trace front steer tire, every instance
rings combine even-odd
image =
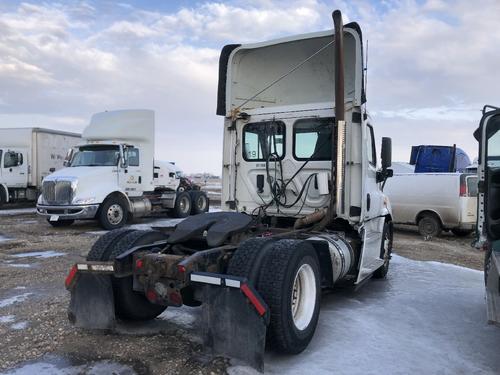
[[[123,198],[115,196],[111,196],[104,201],[100,207],[97,216],[99,222],[102,227],[107,230],[112,230],[117,229],[122,227],[126,224],[129,215],[128,210],[128,205],[127,201]]]
[[[320,303],[320,269],[317,255],[312,245],[306,241],[285,239],[275,243],[263,265],[260,275],[257,289],[269,307],[271,315],[267,338],[269,346],[279,352],[293,354],[301,353],[307,346],[313,337],[319,317]],[[292,302],[292,295],[299,298],[299,305],[294,316]],[[300,293],[293,287],[297,285],[296,280],[301,284]]]

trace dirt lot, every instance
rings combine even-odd
[[[41,358],[58,367],[62,361],[78,367],[81,363],[98,362],[105,367],[104,373],[118,372],[122,367],[140,374],[158,374],[225,373],[226,363],[219,359],[206,363],[200,359],[201,347],[199,339],[183,317],[190,317],[189,313],[157,320],[151,325],[143,325],[121,333],[104,335],[75,329],[67,322],[66,313],[69,297],[63,284],[67,272],[72,264],[84,258],[93,243],[101,233],[99,227],[91,222],[80,222],[68,228],[52,228],[44,220],[29,212],[7,215],[4,210],[0,215],[0,234],[6,238],[0,238],[0,334],[1,340],[0,371],[16,367],[21,363]],[[443,261],[477,269],[482,269],[482,253],[470,247],[471,238],[459,239],[449,235],[430,241],[423,241],[413,229],[399,228],[395,235],[395,252],[411,259]]]

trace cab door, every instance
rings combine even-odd
[[[11,148],[13,149],[4,150],[1,161],[2,177],[3,182],[9,187],[16,188],[26,188],[28,183],[28,170],[27,149],[17,148]]]
[[[367,151],[363,153],[363,177],[364,179],[363,184],[362,205],[361,209],[362,225],[363,245],[360,264],[360,268],[358,276],[357,283],[362,281],[385,263],[380,257],[381,253],[382,236],[385,218],[381,214],[384,202],[384,197],[377,181],[377,160],[374,133],[372,126],[366,125],[363,130],[363,139],[365,143],[362,147]]]
[[[119,165],[118,170],[119,185],[125,191],[128,196],[133,197],[141,196],[143,193],[141,169],[141,161],[139,148],[131,146],[125,146],[123,150],[125,161],[125,165]]]
[[[478,209],[477,230],[479,242],[487,245],[485,264],[485,274],[487,309],[488,321],[500,323],[500,197],[500,109],[494,109],[487,112],[485,106],[479,129],[475,131],[475,136],[479,141],[480,156],[478,164],[478,177],[479,181],[478,198]]]

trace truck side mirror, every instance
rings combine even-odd
[[[73,158],[74,149],[72,148],[70,148],[67,153],[63,162],[63,166],[66,167],[70,166],[72,158]]]
[[[17,153],[17,166],[19,166],[23,164],[23,154],[21,153]]]
[[[382,139],[381,154],[381,162],[382,170],[387,170],[392,164],[392,139],[388,137],[383,137]]]

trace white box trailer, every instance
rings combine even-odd
[[[68,150],[80,141],[80,134],[41,128],[5,128],[0,130],[0,203],[15,202],[21,200],[36,201],[42,185],[42,180],[50,174],[62,168]]]
[[[471,233],[475,229],[477,213],[477,175],[461,173],[394,173],[393,178],[387,181],[384,191],[391,201],[394,223],[418,225],[420,234],[426,237],[438,236],[442,230],[450,230],[458,236],[463,236]]]

